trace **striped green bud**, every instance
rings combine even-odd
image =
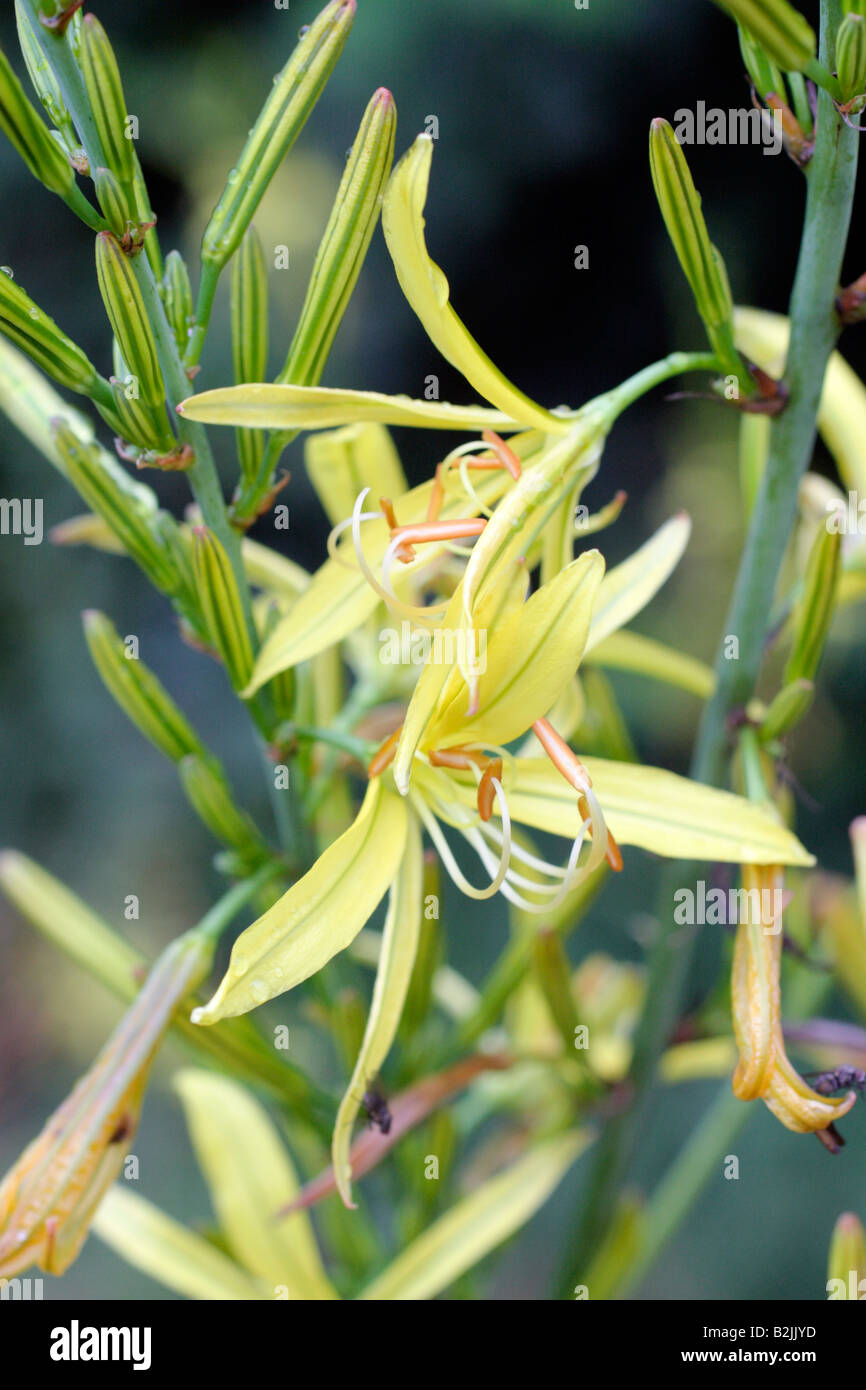
[[[78,58],[96,132],[106,160],[112,171],[123,184],[129,184],[133,180],[135,171],[134,148],[131,139],[127,138],[127,110],[117,61],[106,33],[98,19],[93,14],[87,14],[80,25],[80,45]]]
[[[786,87],[781,71],[747,29],[739,26],[738,31],[741,54],[748,74],[753,85],[760,96],[765,99],[768,93],[775,93],[784,100],[786,96]]]
[[[70,194],[75,184],[75,176],[67,156],[28,100],[20,82],[11,67],[4,53],[0,49],[0,127],[35,177],[52,191],[64,197]]]
[[[866,0],[842,0],[842,8],[845,15],[850,13],[866,17]]]
[[[164,275],[161,287],[161,293],[167,318],[179,351],[183,353],[187,347],[190,329],[194,320],[194,306],[189,275],[185,261],[178,251],[173,250],[166,257]]]
[[[841,564],[841,535],[836,531],[829,531],[825,525],[819,529],[809,554],[803,582],[803,593],[795,611],[793,644],[783,678],[786,685],[799,679],[814,680],[833,618]]]
[[[734,308],[723,260],[710,240],[701,209],[701,197],[696,189],[683,153],[670,123],[657,117],[649,129],[649,165],[659,207],[672,243],[713,347],[732,368],[740,363],[734,348],[733,327]]]
[[[210,832],[222,843],[235,849],[248,861],[257,862],[269,858],[270,852],[250,817],[236,806],[225,778],[212,759],[198,754],[189,754],[180,761],[179,772],[184,790],[193,808]]]
[[[249,684],[254,660],[251,639],[246,623],[236,578],[226,551],[215,535],[204,527],[196,527],[194,534],[194,568],[197,596],[207,635],[223,662],[232,685],[238,691]]]
[[[84,353],[14,281],[9,273],[0,272],[0,332],[20,349],[49,376],[61,385],[82,394],[93,394],[98,388],[99,375]]]
[[[237,384],[261,382],[266,378],[268,347],[268,292],[265,262],[260,242],[253,228],[249,227],[244,236],[239,251],[232,264],[231,295],[231,324],[234,379]],[[264,435],[261,431],[237,429],[235,434],[242,477],[252,479],[257,476],[264,450]]]
[[[155,586],[165,593],[172,594],[178,589],[179,577],[175,564],[153,528],[153,518],[145,515],[133,497],[104,465],[99,447],[86,445],[64,425],[55,432],[55,442],[61,466],[66,476],[92,510],[102,517],[126,552],[141,568]]]
[[[131,220],[127,198],[118,180],[109,168],[100,167],[93,171],[92,175],[97,199],[101,210],[111,230],[117,238],[121,239],[127,234],[128,224]]]
[[[129,374],[121,379],[113,377],[111,383],[114,402],[112,412],[105,412],[104,417],[122,440],[141,449],[154,452],[158,455],[168,454],[177,448],[177,442],[170,429],[164,406],[150,407],[141,399],[137,389],[137,379]]]
[[[41,46],[40,38],[33,26],[30,16],[22,0],[15,0],[16,21],[19,41],[24,60],[32,85],[53,125],[60,131],[70,149],[75,149],[79,144],[78,136],[58,82]]]
[[[784,686],[773,699],[760,726],[759,735],[761,742],[766,743],[781,737],[791,731],[805,716],[813,703],[815,687],[813,681],[798,679]]]
[[[816,57],[816,38],[813,30],[804,16],[785,0],[715,0],[738,24],[749,30],[757,42],[763,47],[770,59],[784,71],[802,71]]]
[[[837,74],[843,102],[851,101],[854,97],[862,95],[866,86],[866,18],[854,13],[846,15],[837,33],[836,46]]]
[[[99,287],[109,320],[128,370],[138,380],[140,396],[148,405],[157,405],[165,401],[166,395],[158,360],[156,346],[140,290],[128,257],[113,234],[106,231],[96,236],[96,264]]]
[[[104,684],[122,710],[148,741],[175,763],[190,755],[206,757],[202,743],[161,683],[136,654],[132,655],[127,645],[106,615],[95,610],[88,610],[83,615],[84,632],[94,664]]]
[[[299,133],[323,89],[344,45],[355,14],[356,0],[331,0],[304,34],[285,67],[276,79],[272,90],[248,138],[237,164],[229,174],[226,186],[205,230],[202,246],[202,260],[220,268],[226,264],[237,248],[276,170]]]
[[[367,107],[347,162],[330,216],[317,254],[301,315],[284,368],[276,381],[314,386],[319,381],[334,338],[358,278],[380,211],[382,195],[392,165],[397,114],[391,93],[383,88],[376,91]]]

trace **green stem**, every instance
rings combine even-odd
[[[202,260],[199,287],[194,326],[191,332],[187,349],[183,359],[183,366],[187,371],[199,363],[209,324],[221,268],[210,261]]]
[[[851,215],[856,176],[858,135],[841,121],[828,94],[820,92],[815,150],[810,164],[803,234],[790,307],[791,333],[785,379],[789,392],[788,406],[773,426],[773,437],[716,662],[717,689],[705,708],[691,768],[692,778],[719,787],[726,779],[730,712],[752,697],[759,674],[768,618],[784,552],[796,517],[798,483],[812,455],[816,433],[816,418],[828,359],[841,330],[834,306]],[[680,863],[664,875],[660,899],[661,928],[650,959],[645,1007],[637,1028],[630,1079],[634,1098],[631,1106],[608,1125],[597,1147],[575,1239],[570,1244],[564,1292],[580,1281],[573,1270],[587,1267],[615,1212],[618,1189],[635,1150],[658,1057],[676,1017],[692,956],[674,928],[670,916],[675,891],[688,876],[689,870]],[[822,0],[821,55],[824,64],[833,67],[836,29],[841,21],[841,0]],[[738,637],[738,660],[728,660],[728,636]]]
[[[675,376],[694,371],[705,371],[718,372],[720,368],[719,358],[713,353],[697,353],[674,352],[642,369],[594,402],[592,405],[606,407],[610,405],[612,417],[615,418],[649,391]]]

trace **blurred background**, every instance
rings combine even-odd
[[[672,349],[702,349],[702,332],[654,203],[646,151],[649,119],[691,107],[747,107],[750,98],[733,27],[708,0],[595,0],[578,12],[570,0],[360,0],[356,24],[328,88],[255,219],[264,245],[290,247],[290,269],[271,271],[271,372],[281,367],[346,153],[371,92],[384,84],[396,97],[398,154],[434,116],[439,124],[427,216],[428,247],[449,276],[454,306],[508,377],[546,405],[577,404]],[[128,562],[82,549],[28,545],[10,535],[0,542],[1,844],[20,848],[62,879],[149,954],[199,917],[220,889],[211,842],[180,794],[173,768],[143,741],[106,694],[87,656],[79,613],[94,606],[140,638],[141,652],[224,756],[245,804],[267,817],[256,753],[214,664],[180,644],[171,614]],[[164,249],[177,245],[195,268],[201,230],[276,72],[317,9],[316,0],[171,6],[143,0],[96,7],[115,44]],[[840,1210],[866,1211],[866,1123],[857,1111],[845,1123],[848,1147],[833,1161],[813,1139],[790,1135],[759,1105],[738,1143],[740,1181],[713,1180],[639,1296],[656,1299],[823,1298],[829,1232]],[[658,390],[618,423],[587,501],[593,510],[623,487],[630,498],[621,520],[600,539],[609,564],[621,559],[680,507],[694,518],[692,542],[676,574],[635,627],[712,661],[743,536],[736,466],[736,419],[710,401],[667,402]],[[0,899],[0,1171],[5,1171],[93,1055],[120,1014],[117,1003],[46,944]],[[787,157],[767,158],[757,146],[690,148],[688,157],[738,302],[784,311],[795,265],[805,184]],[[791,746],[791,769],[811,798],[799,808],[799,833],[829,871],[851,874],[847,824],[866,809],[862,755],[863,607],[839,616],[812,715]],[[111,342],[96,288],[91,234],[38,185],[5,142],[0,143],[0,260],[106,372]],[[422,395],[427,375],[439,375],[442,399],[468,402],[467,387],[433,351],[399,291],[378,231],[322,383]],[[179,1215],[211,1221],[176,1099],[166,1085],[152,1087],[138,1140],[142,1192]],[[582,1164],[516,1242],[482,1266],[473,1297],[545,1299],[587,1164]],[[696,699],[634,677],[612,677],[634,740],[644,760],[685,772],[699,710]],[[569,946],[575,962],[593,949],[640,962],[658,865],[633,851],[628,872],[608,887]],[[44,498],[45,530],[83,509],[67,484],[7,422],[0,418],[0,494]],[[635,1181],[650,1185],[682,1146],[718,1084],[685,1084],[659,1097],[646,1132]],[[91,1239],[63,1283],[46,1279],[46,1297],[164,1298],[168,1294]],[[444,915],[452,963],[477,983],[503,943],[505,912],[447,897]],[[328,524],[305,478],[299,442],[289,452],[291,525],[287,536],[262,523],[255,533],[310,568],[321,562]],[[198,386],[230,380],[225,277]],[[395,432],[410,481],[425,478],[441,454],[442,437]],[[701,946],[689,1004],[701,999],[720,964],[717,938]],[[182,474],[146,476],[176,514],[189,500]],[[844,280],[864,272],[860,197]],[[227,491],[234,483],[231,431],[214,431]],[[0,43],[21,74],[10,4],[0,18]],[[861,374],[866,370],[866,338],[851,331],[843,350]],[[124,897],[140,896],[141,920],[124,921]],[[574,269],[575,246],[588,247],[589,268]],[[845,1003],[835,996],[824,1012],[847,1018]],[[815,468],[832,472],[819,445]]]

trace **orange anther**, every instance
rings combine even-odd
[[[496,793],[496,789],[493,783],[495,779],[501,783],[503,766],[501,758],[496,758],[490,762],[484,771],[478,787],[477,803],[481,819],[486,822],[491,819]]]
[[[394,758],[402,729],[398,728],[384,741],[373,757],[368,768],[368,777],[372,779],[385,771]]]
[[[506,468],[513,479],[519,479],[522,471],[520,461],[515,453],[507,443],[500,436],[490,429],[485,429],[482,434],[483,440],[492,447],[499,457],[502,466]]]
[[[400,530],[391,498],[380,497],[380,507],[384,514],[393,538],[396,532]],[[410,544],[401,544],[395,552],[398,559],[405,563],[409,563],[415,559],[415,552]]]
[[[470,750],[459,748],[433,750],[429,755],[431,765],[436,766],[448,767],[460,770],[468,770],[473,763],[482,769],[486,767],[489,759],[479,750]]]
[[[461,520],[431,521],[399,526],[392,531],[392,538],[398,538],[411,544],[418,543],[453,540],[480,535],[487,523],[484,518],[470,519]]]
[[[582,793],[586,787],[592,785],[589,775],[578,757],[554,729],[547,719],[542,718],[534,722],[532,727],[539,741],[556,768],[577,791]]]
[[[443,476],[446,466],[444,462],[440,462],[436,467],[434,480],[427,512],[426,521],[431,522],[438,519],[444,500],[444,485]]]

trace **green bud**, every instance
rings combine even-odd
[[[15,0],[16,21],[19,41],[25,63],[32,85],[52,123],[61,133],[69,148],[76,148],[79,143],[78,137],[59,84],[41,46],[39,36],[34,28],[29,14],[22,0]]]
[[[194,319],[194,306],[189,274],[185,261],[178,251],[172,250],[166,258],[161,292],[167,318],[179,350],[182,354],[187,346],[190,328]]]
[[[104,231],[96,236],[96,263],[99,286],[108,317],[129,372],[137,378],[141,397],[148,405],[160,405],[166,397],[155,343],[141,293],[128,258],[114,235]]]
[[[52,191],[64,197],[70,194],[75,184],[74,173],[66,154],[45,125],[27,98],[20,82],[11,67],[4,53],[0,49],[0,127],[36,178]]]
[[[659,117],[650,124],[650,165],[656,196],[669,236],[692,291],[698,311],[710,334],[731,324],[733,308],[721,259],[710,240],[701,208],[701,200],[696,190],[683,152],[669,123]]]
[[[103,518],[124,549],[139,565],[155,586],[165,593],[174,593],[178,587],[179,577],[173,561],[153,529],[153,519],[145,515],[130,491],[103,465],[101,448],[84,444],[71,430],[61,423],[54,436],[61,468],[69,480],[92,510]]]
[[[866,1278],[866,1235],[862,1224],[856,1214],[847,1211],[838,1218],[833,1231],[828,1259],[828,1281],[836,1284],[836,1291],[829,1296],[837,1300],[861,1299],[863,1295],[859,1283]]]
[[[261,382],[266,378],[268,347],[268,292],[265,262],[260,242],[253,228],[249,227],[244,236],[239,251],[232,264],[231,299],[231,321],[234,379],[237,384]],[[235,433],[242,478],[256,479],[264,450],[264,433],[256,430],[238,429]]]
[[[750,31],[755,41],[763,47],[771,61],[786,71],[801,71],[816,57],[816,36],[804,16],[785,0],[715,0],[739,25]]]
[[[127,112],[118,65],[112,47],[100,22],[93,14],[86,14],[80,28],[80,49],[78,58],[97,135],[106,160],[112,171],[124,185],[133,181],[135,170],[133,142],[127,137]]]
[[[800,679],[813,680],[817,671],[832,620],[839,578],[841,554],[841,534],[829,531],[826,526],[819,529],[810,552],[803,583],[803,594],[795,612],[793,646],[784,672],[784,685]]]
[[[572,1057],[577,1029],[579,1023],[572,986],[571,968],[559,935],[552,930],[540,930],[533,941],[532,956],[535,977],[541,989],[553,1020]]]
[[[866,86],[866,17],[851,13],[846,15],[837,33],[836,46],[837,74],[843,102],[851,101],[854,97],[862,95]]]
[[[88,610],[83,615],[84,631],[92,659],[105,686],[131,721],[154,746],[176,763],[190,754],[207,756],[201,742],[160,682],[136,655],[131,655],[128,647],[106,615],[95,610]]]
[[[805,716],[813,703],[815,686],[811,680],[799,679],[783,686],[773,699],[760,726],[759,737],[763,744],[781,737],[797,725]]]
[[[199,604],[209,640],[223,661],[231,683],[236,690],[242,690],[250,681],[254,660],[250,635],[245,620],[238,586],[228,555],[216,536],[204,527],[197,527],[194,533],[194,570]]]
[[[786,96],[785,81],[779,68],[769,57],[765,51],[748,30],[738,25],[739,42],[741,53],[748,75],[758,94],[764,99],[768,93],[775,93],[784,100]]]
[[[93,394],[97,389],[98,373],[80,348],[65,335],[48,315],[44,313],[14,281],[9,273],[0,272],[0,332],[19,348],[50,377],[61,385],[82,394]]]
[[[130,374],[120,379],[113,377],[111,383],[114,401],[112,411],[101,410],[103,417],[116,432],[121,440],[140,449],[160,455],[166,455],[177,449],[177,442],[170,429],[164,406],[149,407],[138,395],[137,379]]]
[[[369,102],[350,153],[323,237],[318,249],[302,312],[285,364],[276,381],[307,385],[318,383],[337,330],[357,280],[379,216],[383,191],[392,165],[396,122],[396,111],[391,93],[380,87]]]
[[[866,0],[842,0],[842,9],[845,14],[851,13],[866,16]]]
[[[325,85],[345,42],[355,14],[356,0],[331,0],[302,37],[286,66],[276,79],[272,90],[247,140],[238,162],[229,175],[226,187],[205,230],[202,246],[202,259],[219,268],[225,265],[237,248],[273,175],[302,128]]]
[[[229,787],[221,771],[216,767],[212,758],[191,754],[181,759],[179,770],[183,788],[192,806],[204,824],[218,840],[240,852],[245,860],[256,862],[269,857],[269,851],[251,819],[234,804]]]
[[[131,219],[126,196],[118,180],[111,170],[101,167],[93,171],[93,178],[96,195],[101,210],[111,230],[117,238],[123,238],[127,231]]]

